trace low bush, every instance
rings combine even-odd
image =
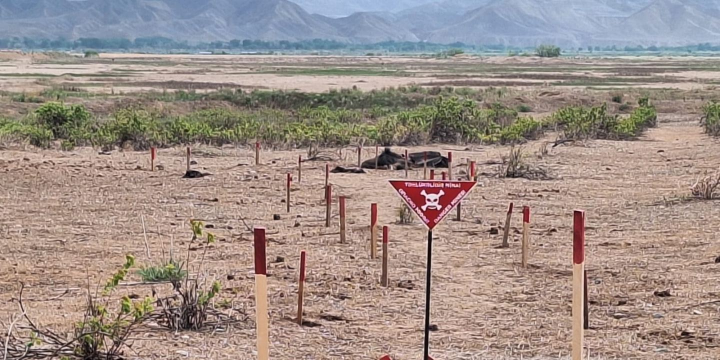
[[[720,103],[714,101],[707,104],[703,107],[703,115],[701,119],[701,125],[706,133],[712,136],[720,136]]]

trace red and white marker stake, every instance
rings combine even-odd
[[[452,172],[453,163],[453,159],[452,152],[448,152],[448,179],[451,180],[453,179]]]
[[[573,289],[572,312],[573,319],[572,324],[572,330],[573,334],[572,341],[572,360],[583,360],[584,344],[584,274],[585,248],[585,215],[584,211],[574,210],[573,237]]]
[[[302,155],[299,155],[298,158],[298,182],[301,182],[302,176]]]
[[[523,206],[523,223],[522,246],[522,267],[527,269],[528,264],[530,245],[529,233],[530,231],[530,208],[527,206]]]
[[[291,209],[290,200],[291,184],[292,178],[290,173],[287,174],[286,191],[286,201],[287,213],[290,213]]]
[[[267,294],[266,249],[265,228],[257,227],[254,231],[255,274],[256,323],[258,360],[269,360],[269,334]]]
[[[408,155],[408,151],[406,148],[405,153],[405,178],[409,178],[409,174],[408,170],[409,164]]]
[[[260,142],[256,142],[255,147],[255,165],[259,165],[260,163],[260,151],[261,145],[260,147]]]
[[[361,168],[362,163],[361,159],[362,155],[362,146],[358,146],[357,149],[357,163],[358,163],[357,167],[360,168]]]
[[[427,169],[428,171],[427,162],[428,160],[427,151],[425,151],[423,156],[424,162],[424,180],[427,180],[428,178],[428,174]]]
[[[381,285],[384,287],[388,287],[389,283],[388,274],[388,255],[389,234],[389,230],[388,226],[383,226],[383,237],[382,241],[383,241],[382,247],[383,251],[382,258],[382,266]]]
[[[471,161],[470,163],[469,176],[470,176],[469,180],[474,181],[476,181],[476,174],[475,176],[476,168],[476,163],[475,161]]]
[[[306,266],[306,252],[301,250],[300,267],[299,283],[298,294],[298,303],[297,318],[298,324],[302,326],[303,322],[302,317],[303,319],[303,307],[304,289]]]
[[[151,155],[151,171],[155,171],[155,165],[156,153],[156,149],[155,147],[151,147],[150,151]]]
[[[187,164],[186,170],[189,171],[190,171],[191,167],[191,148],[188,146],[186,149],[186,166]]]
[[[371,259],[375,259],[377,256],[377,226],[378,216],[377,203],[372,203],[371,206],[371,219],[370,223],[371,227],[370,251]]]
[[[339,198],[339,202],[340,224],[340,242],[345,244],[346,240],[346,217],[345,204],[346,200],[345,196],[340,196]]]
[[[445,181],[447,180],[447,174],[446,172],[442,172],[442,180]]]
[[[502,245],[503,248],[508,248],[509,246],[508,240],[512,215],[513,209],[513,203],[511,202],[507,213],[506,220],[504,228],[504,231]]]
[[[326,227],[330,227],[331,216],[332,206],[332,187],[331,185],[327,185],[326,190]]]
[[[432,169],[430,171],[430,178],[428,179],[433,180],[435,179],[435,171],[436,170]]]

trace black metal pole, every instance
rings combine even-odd
[[[429,360],[429,340],[430,318],[430,306],[431,294],[430,290],[431,286],[431,275],[432,253],[432,242],[433,238],[432,231],[428,231],[427,259],[426,282],[426,299],[425,320],[424,355],[423,360]]]

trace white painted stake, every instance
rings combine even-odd
[[[266,259],[266,249],[265,228],[254,228],[255,275],[255,279],[256,319],[257,343],[258,360],[269,360],[269,326],[267,296]]]
[[[585,253],[584,249],[585,245],[585,216],[584,211],[575,210],[574,215],[573,250],[573,290],[572,313],[573,318],[572,323],[573,340],[572,341],[572,360],[583,360],[584,334],[584,269]]]

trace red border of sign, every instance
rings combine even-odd
[[[445,183],[471,183],[472,185],[467,191],[466,195],[462,198],[458,204],[469,195],[472,191],[476,187],[477,183],[476,181],[469,181],[447,180],[422,180],[400,179],[389,179],[388,183],[398,197],[400,197],[405,204],[412,209],[412,206],[404,197],[400,195],[392,184],[392,182],[422,182]],[[427,229],[431,231],[434,229],[429,226],[423,221],[415,211],[412,211],[413,213]],[[449,211],[443,218],[438,221],[435,225],[436,226],[443,222],[449,213]]]

